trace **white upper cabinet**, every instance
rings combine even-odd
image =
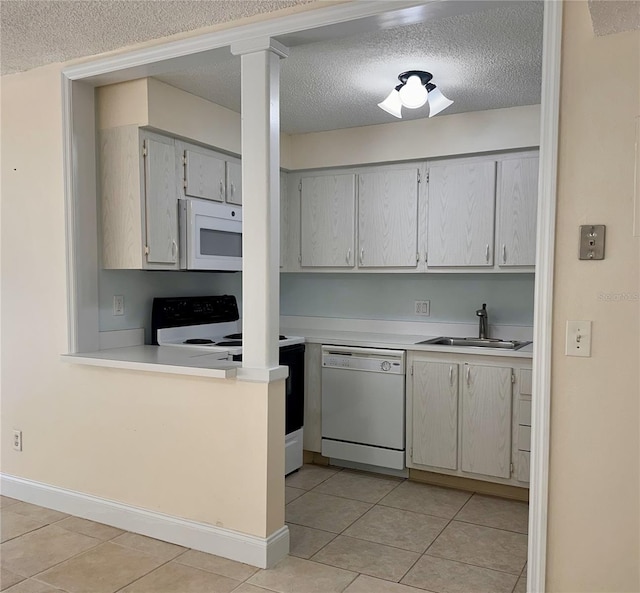
[[[169,267],[174,267],[178,262],[178,222],[176,185],[175,147],[172,139],[146,135],[144,139],[145,204],[146,214],[146,248],[147,262],[151,264],[165,264]]]
[[[99,156],[100,178],[100,201],[102,244],[102,266],[107,269],[179,269],[178,238],[178,200],[180,180],[178,164],[175,157],[174,139],[140,129],[136,125],[101,130]]]
[[[228,159],[226,162],[226,201],[229,203],[241,206],[242,204],[242,169],[240,160],[232,159],[234,160]]]
[[[494,160],[433,165],[429,166],[429,181],[427,227],[427,267],[494,267],[494,220],[495,208],[496,164]]]
[[[179,158],[182,164],[183,190],[183,197],[206,199],[242,205],[242,193],[241,160],[231,157],[200,146],[179,141],[176,142]]]
[[[358,174],[359,191],[358,196],[358,267],[417,267],[418,236],[418,190],[419,176],[417,166],[407,169],[385,169]]]
[[[219,157],[212,151],[198,147],[190,147],[183,150],[184,175],[184,196],[220,201],[225,201],[225,160]]]
[[[535,266],[538,181],[538,172],[539,158],[535,156],[505,159],[500,164],[500,180],[498,192],[498,238],[496,242],[497,262],[500,267],[517,266]]]
[[[508,479],[511,475],[512,443],[512,368],[465,364],[462,368],[462,456],[461,469],[465,472]]]
[[[351,173],[341,175],[327,175],[302,178],[300,188],[301,214],[301,265],[315,267],[353,267],[355,263],[355,208],[356,176]]]

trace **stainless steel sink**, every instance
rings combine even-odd
[[[525,346],[531,343],[530,341],[521,341],[509,340],[511,341],[497,339],[469,337],[465,338],[449,337],[439,337],[419,342],[416,344],[435,345],[458,346],[469,347],[498,348],[516,350]]]

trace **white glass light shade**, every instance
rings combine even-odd
[[[414,109],[423,106],[427,101],[428,97],[428,93],[419,76],[410,76],[399,92],[399,96],[402,103],[405,107]]]
[[[398,118],[402,118],[401,112],[402,104],[398,90],[393,89],[384,101],[378,104],[379,107],[385,111]]]
[[[451,105],[453,101],[445,97],[437,87],[428,93],[428,99],[430,111],[429,112],[429,117],[433,117]]]

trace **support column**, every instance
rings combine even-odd
[[[287,55],[287,48],[272,39],[262,38],[231,44],[231,53],[241,56],[241,90],[243,217],[243,367],[255,369],[270,369],[278,366],[279,303],[280,179],[279,60]]]

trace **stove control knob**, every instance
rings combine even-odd
[[[391,367],[391,366],[390,362],[385,360],[381,364],[381,369],[384,371],[389,371]]]

